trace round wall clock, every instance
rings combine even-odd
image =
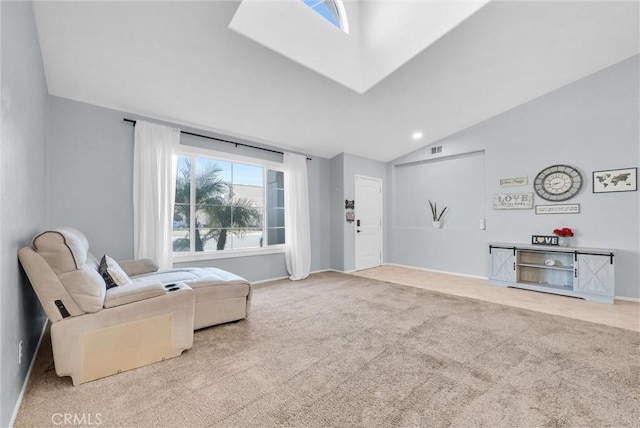
[[[535,192],[542,198],[549,201],[564,201],[570,199],[578,193],[582,185],[582,176],[575,168],[565,165],[554,165],[544,169],[537,174],[533,184]]]

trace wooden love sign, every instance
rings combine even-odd
[[[498,210],[530,209],[534,208],[533,207],[533,193],[509,193],[505,194],[493,194],[493,209]]]

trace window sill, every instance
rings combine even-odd
[[[194,261],[212,260],[219,259],[236,258],[283,253],[285,250],[284,245],[279,245],[268,248],[240,250],[232,250],[217,252],[207,252],[178,254],[173,254],[172,259],[173,263],[180,263]]]

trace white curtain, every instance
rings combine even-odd
[[[310,228],[308,185],[306,162],[306,157],[301,155],[284,153],[284,181],[285,203],[285,250],[286,266],[291,280],[300,280],[309,276],[311,261]]]
[[[138,120],[135,125],[133,194],[134,220],[134,254],[136,258],[149,258],[155,260],[161,269],[167,269],[172,267],[172,232],[173,210],[175,195],[177,160],[177,152],[181,130]]]

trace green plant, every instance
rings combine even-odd
[[[437,204],[438,203],[434,203],[430,200],[429,199],[429,204],[431,209],[433,221],[440,221],[444,214],[447,210],[447,206],[446,205],[438,215]]]

